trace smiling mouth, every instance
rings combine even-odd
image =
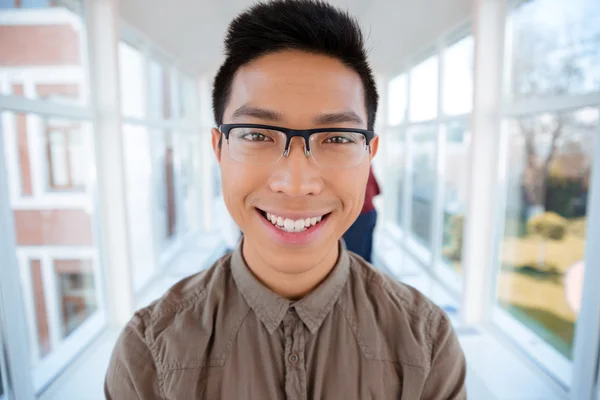
[[[259,209],[257,209],[262,216],[277,228],[285,232],[294,233],[303,232],[310,229],[319,224],[331,214],[329,213],[320,216],[308,217],[301,219],[297,219],[295,220],[271,214]]]

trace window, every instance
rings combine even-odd
[[[32,355],[31,364],[36,390],[42,388],[97,332],[104,322],[101,306],[100,269],[95,234],[94,200],[87,184],[88,174],[94,167],[93,151],[86,150],[91,141],[91,126],[89,122],[52,118],[48,119],[44,130],[43,118],[38,115],[2,112],[2,127],[8,179],[14,219],[15,251],[19,266],[25,314],[29,332],[29,346]],[[60,189],[60,193],[48,192],[42,184],[47,177],[51,188]],[[65,189],[78,189],[77,197],[61,191]],[[85,202],[79,201],[83,195]]]
[[[432,120],[437,117],[439,86],[438,72],[439,62],[437,56],[433,56],[413,68],[410,73],[410,82],[409,113],[410,121],[414,122]]]
[[[445,50],[443,70],[444,77],[443,81],[444,85],[443,90],[443,111],[445,115],[456,115],[470,113],[473,107],[473,63],[474,41],[472,36],[467,36]]]
[[[145,87],[146,83],[145,74],[145,60],[143,54],[138,50],[123,42],[119,42],[120,87],[121,110],[124,116],[139,118],[145,117],[146,113],[146,92]]]
[[[151,150],[151,140],[146,126],[124,125],[123,132],[125,169],[127,190],[128,227],[131,252],[131,262],[134,290],[139,290],[148,282],[155,272],[156,268],[156,255],[154,241],[152,186],[153,188]]]
[[[470,134],[466,122],[455,121],[446,125],[446,138],[444,152],[444,167],[443,210],[442,250],[441,254],[444,264],[451,267],[457,273],[462,273],[463,225],[467,210],[469,159],[469,142]]]
[[[44,8],[52,6],[54,2],[50,0],[0,0],[0,9],[7,8]]]
[[[51,120],[47,122],[46,133],[46,147],[48,179],[48,188],[52,191],[84,191],[86,182],[88,177],[90,154],[88,153],[86,133],[81,130],[81,124],[73,122],[64,122],[56,120]]]
[[[407,87],[406,74],[399,75],[390,81],[388,89],[388,125],[393,126],[401,124],[405,120],[407,107]]]
[[[198,205],[197,207],[198,195],[194,182],[194,178],[196,173],[194,168],[195,152],[197,148],[197,136],[193,135],[189,132],[181,132],[176,135],[177,143],[176,150],[179,154],[180,163],[179,174],[178,189],[181,194],[181,206],[179,209],[179,214],[181,226],[181,230],[186,233],[192,232],[198,228]]]
[[[161,245],[163,249],[167,249],[179,232],[177,215],[178,211],[178,195],[176,187],[176,183],[178,168],[177,156],[174,145],[172,132],[158,132],[156,141],[157,151],[156,167],[157,169],[158,183],[155,187],[157,194],[158,229]]]
[[[4,400],[4,375],[1,363],[0,365],[0,399]]]
[[[563,2],[559,0],[538,0],[523,3],[510,14],[509,35],[512,53],[510,93],[514,98],[521,99],[585,93],[600,90],[600,25],[597,21],[600,17],[600,3],[595,0],[578,0],[574,2]]]
[[[508,192],[498,283],[498,305],[531,330],[566,358],[572,358],[574,331],[581,300],[582,281],[585,268],[584,255],[586,239],[586,221],[591,168],[593,157],[594,142],[597,138],[599,113],[597,108],[585,108],[575,112],[547,113],[509,120],[510,140],[507,166]]]
[[[426,248],[430,248],[431,244],[431,233],[436,174],[436,141],[437,131],[435,126],[428,125],[426,126],[417,126],[409,128],[409,135],[411,142],[411,155],[412,187],[410,211],[411,221],[411,232],[417,240]]]
[[[96,288],[95,279],[93,271],[93,260],[89,259],[55,259],[53,263],[58,285],[59,300],[61,319],[61,327],[60,332],[63,339],[70,335],[98,309],[97,298],[95,294]]]
[[[11,66],[4,72],[8,83],[0,94],[22,96],[28,98],[47,100],[55,102],[83,105],[88,102],[87,95],[88,87],[86,77],[85,61],[86,41],[81,2],[74,1],[70,2],[68,7],[46,0],[23,0],[19,2],[3,1],[0,5],[0,13],[6,14],[0,27],[0,65]],[[39,23],[40,13],[45,14],[52,23]],[[27,68],[28,72],[25,79],[20,68]],[[19,38],[18,46],[13,45],[15,38]],[[13,19],[19,23],[10,23]]]
[[[389,188],[395,195],[396,202],[391,214],[394,221],[399,227],[404,228],[404,214],[403,210],[404,206],[405,179],[406,161],[407,154],[406,145],[406,137],[404,131],[399,129],[394,129],[388,133],[388,139],[386,140],[388,148],[389,159],[392,160],[388,166],[388,176],[392,177],[392,186]]]
[[[149,107],[150,117],[156,119],[168,119],[172,117],[171,80],[171,71],[169,67],[164,66],[160,63],[154,60],[151,60],[149,69],[150,101]]]

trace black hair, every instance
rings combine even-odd
[[[264,55],[286,50],[298,50],[325,55],[338,59],[345,65],[356,72],[360,77],[364,87],[367,116],[367,128],[372,130],[374,126],[378,102],[378,95],[372,71],[368,62],[364,38],[357,20],[344,11],[320,0],[274,0],[256,4],[240,14],[230,23],[225,40],[225,60],[215,78],[213,88],[213,111],[216,124],[222,125],[224,111],[228,102],[235,73],[239,68]]]

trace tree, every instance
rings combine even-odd
[[[589,10],[577,10],[575,17],[565,17],[565,21],[541,21],[537,15],[542,7],[557,7],[544,0],[523,2],[513,14],[513,41],[511,85],[512,92],[516,98],[523,99],[568,95],[574,93],[581,93],[591,86],[600,88],[600,75],[596,71],[600,70],[600,29],[596,19],[600,16],[600,8],[591,2],[587,6]],[[545,202],[550,168],[558,152],[559,147],[574,122],[569,114],[558,113],[522,118],[517,123],[525,144],[525,167],[522,183],[523,197],[527,208],[526,212],[528,218],[545,211]],[[543,155],[539,148],[546,149]]]

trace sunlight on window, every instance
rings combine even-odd
[[[444,55],[443,104],[443,110],[446,115],[457,115],[471,112],[473,107],[473,63],[474,41],[472,36],[468,36],[447,49]]]
[[[146,99],[144,66],[145,62],[143,54],[141,52],[125,43],[121,42],[119,44],[120,87],[121,99],[121,110],[125,116],[140,118],[145,117]]]
[[[409,111],[410,120],[414,122],[419,121],[425,121],[434,119],[437,115],[438,99],[438,73],[439,61],[437,56],[433,56],[412,69],[410,73],[410,113]]]
[[[407,104],[407,90],[406,83],[407,85],[406,75],[403,74],[396,77],[389,82],[388,103],[388,125],[392,126],[401,124],[405,119]]]
[[[539,0],[524,4],[511,13],[512,57],[512,73],[511,92],[515,97],[522,98],[584,93],[600,90],[600,22],[600,3],[596,0],[577,0],[570,2],[558,0]]]

